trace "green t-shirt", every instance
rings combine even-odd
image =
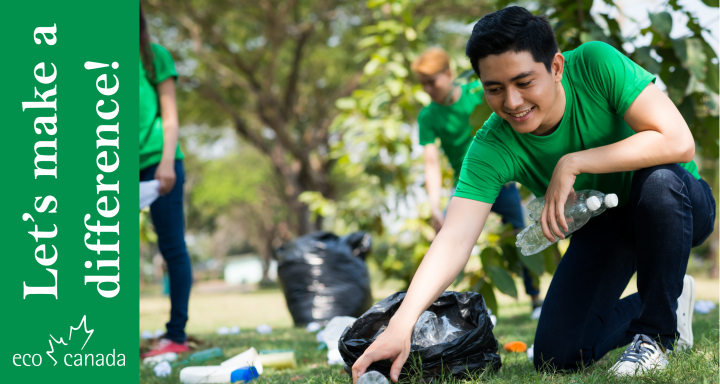
[[[544,196],[555,166],[559,159],[566,154],[616,143],[635,133],[623,119],[624,114],[635,99],[655,77],[605,42],[588,42],[572,51],[563,53],[566,62],[562,82],[566,97],[566,108],[559,127],[548,136],[535,136],[531,134],[518,134],[508,122],[493,113],[476,135],[465,158],[455,196],[493,204],[501,187],[509,181],[518,181],[537,196]],[[575,190],[592,189],[607,193],[617,193],[620,206],[628,202],[633,172],[619,172],[607,174],[579,174],[574,185]],[[682,166],[699,180],[696,164],[692,161]]]
[[[159,108],[159,101],[156,86],[171,77],[177,78],[177,74],[172,57],[168,51],[160,45],[152,44],[152,49],[154,53],[154,65],[156,81],[154,82],[149,78],[140,59],[139,92],[139,151],[140,157],[139,168],[142,169],[160,162],[162,158],[163,144],[163,126]],[[184,156],[178,143],[175,156],[176,160],[182,160]]]
[[[432,102],[420,112],[418,119],[419,129],[419,145],[433,144],[438,137],[441,141],[441,147],[446,155],[454,171],[456,181],[459,175],[465,155],[473,139],[473,129],[469,122],[469,118],[476,106],[482,103],[484,92],[478,81],[461,86],[462,90],[460,99],[452,105],[445,106]]]

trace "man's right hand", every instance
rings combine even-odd
[[[411,334],[412,330],[400,329],[403,327],[394,326],[392,319],[385,331],[370,345],[359,359],[354,364],[352,368],[353,383],[357,383],[360,377],[365,373],[367,368],[374,362],[388,359],[393,362],[390,373],[391,378],[393,382],[398,382],[401,370],[409,355],[411,346]]]
[[[432,212],[432,225],[436,232],[436,234],[439,233],[439,232],[442,227],[444,223],[444,217],[443,212],[438,209],[433,209]]]

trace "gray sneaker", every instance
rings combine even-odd
[[[678,299],[678,306],[676,311],[677,321],[677,333],[680,335],[675,346],[675,350],[690,349],[693,345],[693,341],[692,320],[695,302],[695,282],[692,276],[686,274],[684,277],[683,291]]]
[[[665,353],[653,339],[643,334],[637,334],[622,355],[610,370],[617,376],[630,376],[652,370],[662,370],[669,364]]]

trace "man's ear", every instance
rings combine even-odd
[[[557,52],[554,57],[551,66],[551,72],[553,76],[555,82],[557,83],[561,82],[563,74],[565,60],[563,54]]]

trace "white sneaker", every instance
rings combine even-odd
[[[662,370],[669,364],[665,353],[652,338],[642,334],[637,334],[622,355],[610,370],[617,376],[628,376],[642,373],[649,370]]]
[[[695,282],[693,277],[689,275],[685,275],[682,293],[678,299],[678,306],[676,311],[677,319],[677,333],[680,335],[675,346],[675,349],[679,350],[692,348],[693,344],[692,319],[694,310],[695,300]]]

